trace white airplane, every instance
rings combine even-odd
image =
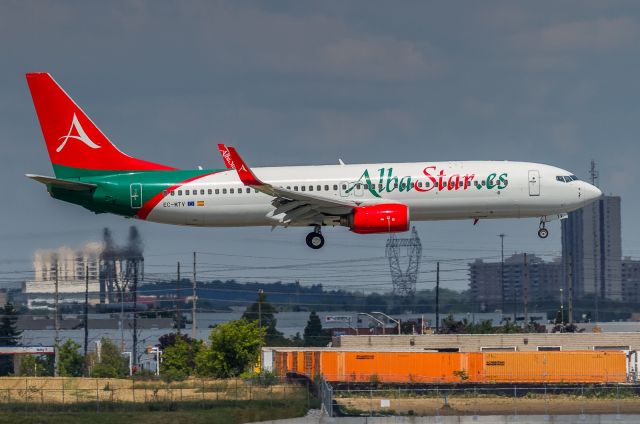
[[[223,169],[181,170],[131,157],[119,151],[48,73],[31,73],[26,76],[56,177],[27,174],[28,177],[45,184],[50,195],[57,199],[80,205],[96,213],[109,213],[161,223],[209,227],[268,226],[308,226],[314,229],[305,237],[308,247],[319,249],[325,244],[321,229],[326,226],[343,226],[358,234],[401,232],[409,230],[410,221],[470,219],[475,223],[482,219],[540,217],[538,237],[547,238],[546,222],[565,218],[568,212],[582,207],[600,197],[601,190],[579,179],[571,172],[552,166],[534,163],[499,161],[481,161],[350,164],[250,168],[232,146],[218,145],[227,167]]]

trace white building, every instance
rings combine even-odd
[[[100,298],[100,260],[103,249],[103,243],[92,242],[85,245],[82,249],[76,250],[67,247],[63,247],[53,250],[37,250],[34,255],[34,280],[23,283],[22,292],[27,299],[28,307],[32,309],[52,309],[54,302],[55,285],[57,273],[59,304],[70,303],[83,303],[85,295],[86,271],[88,266],[88,280],[89,302],[93,304],[98,303]]]

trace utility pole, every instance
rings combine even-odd
[[[501,239],[501,268],[500,272],[501,278],[501,294],[502,310],[502,314],[504,320],[505,312],[506,312],[505,307],[505,298],[504,275],[504,240],[505,234],[501,233],[503,234],[498,234]],[[514,319],[514,324],[515,322],[515,317]]]
[[[263,289],[259,289],[258,292],[258,306],[259,324],[259,328],[263,327],[262,326],[261,312],[261,308],[263,293],[264,293]]]
[[[86,359],[88,352],[88,305],[89,291],[89,268],[87,264],[85,267],[85,291],[84,314],[84,357],[86,363]]]
[[[527,259],[527,255],[528,254],[524,253],[524,281],[523,294],[524,300],[523,304],[524,308],[524,329],[528,329],[529,320],[528,313],[528,298],[529,280],[530,282],[529,276],[529,272]]]
[[[594,272],[594,319],[596,327],[599,320],[599,306],[600,286],[596,272],[597,268],[596,263],[596,258],[598,258],[596,224],[596,206],[592,204],[592,217],[593,239],[593,250]],[[595,161],[591,160],[590,172],[589,170],[591,184],[597,187],[599,186],[599,171],[597,171]],[[598,206],[602,203],[599,199]]]
[[[439,297],[440,275],[440,269],[439,262],[437,262],[436,277],[436,284],[435,303],[436,303],[435,307],[436,321],[436,333],[439,333],[440,324],[439,309]]]
[[[180,262],[178,262],[177,265],[177,270],[176,293],[176,318],[177,334],[180,335],[181,333],[181,311],[179,306],[180,302]]]
[[[113,278],[115,281],[115,286],[119,288],[119,292],[121,306],[120,311],[120,317],[121,343],[121,351],[124,351],[125,347],[125,340],[124,342],[125,337],[124,322],[124,299],[125,279],[121,278],[119,285],[117,281],[118,277],[116,272],[114,272]]]
[[[560,288],[560,292],[561,306],[560,308],[561,312],[561,323],[564,328],[565,319],[564,321],[564,297],[563,288]]]
[[[55,345],[54,368],[54,376],[57,377],[59,376],[59,333],[60,329],[59,320],[59,276],[58,278],[59,270],[59,264],[56,258],[55,273],[55,278],[54,282],[55,286],[54,303],[54,317],[55,339]]]
[[[132,289],[133,293],[133,326],[132,349],[132,353],[134,367],[138,363],[137,348],[138,341],[137,322],[137,299],[138,277],[138,271],[139,259],[135,258],[133,261],[133,285]]]
[[[193,299],[192,302],[192,333],[191,337],[196,340],[197,334],[197,324],[196,309],[197,305],[196,278],[196,253],[194,250],[193,255],[193,271],[192,294]]]
[[[574,255],[570,254],[569,258],[569,262],[568,295],[568,304],[569,312],[568,310],[569,315],[568,319],[570,325],[573,325],[573,256]]]

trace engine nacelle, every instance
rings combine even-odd
[[[341,222],[342,225],[347,226],[355,233],[362,234],[401,232],[408,231],[410,226],[409,209],[406,205],[393,203],[391,204],[381,204],[356,207],[350,215]]]

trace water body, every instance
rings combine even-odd
[[[350,326],[364,328],[380,325],[367,317],[352,311],[333,311],[331,312],[318,312],[324,328],[345,328]],[[287,337],[293,336],[298,333],[302,335],[308,320],[309,312],[281,312],[276,314],[277,324],[277,329]],[[213,326],[222,323],[241,318],[243,312],[220,312],[218,313],[198,313],[197,318],[197,338],[207,340]],[[55,332],[52,328],[45,330],[23,330],[22,345],[37,346],[50,346],[54,344]],[[159,337],[168,333],[175,332],[174,328],[162,328],[138,329],[139,351],[149,345],[155,345]],[[121,344],[123,331],[119,328],[107,329],[89,329],[90,350],[94,349],[96,341],[104,337]],[[490,319],[497,325],[500,319],[500,314],[490,313],[492,314],[454,314],[455,319],[481,320]],[[69,330],[60,330],[60,336],[61,340],[71,339],[80,344],[84,344],[84,328]],[[132,329],[125,327],[124,332],[124,351],[131,351],[132,335]],[[409,319],[419,321],[423,318],[421,314],[400,314],[392,317],[404,321]],[[436,321],[434,314],[424,314],[425,324]],[[180,330],[191,337],[191,327],[188,323],[185,329]],[[389,321],[387,326],[392,327],[394,323]],[[186,312],[185,316],[190,317],[190,313]],[[91,318],[99,317],[92,314]],[[379,317],[384,322],[388,320]],[[447,315],[442,314],[441,319]]]

